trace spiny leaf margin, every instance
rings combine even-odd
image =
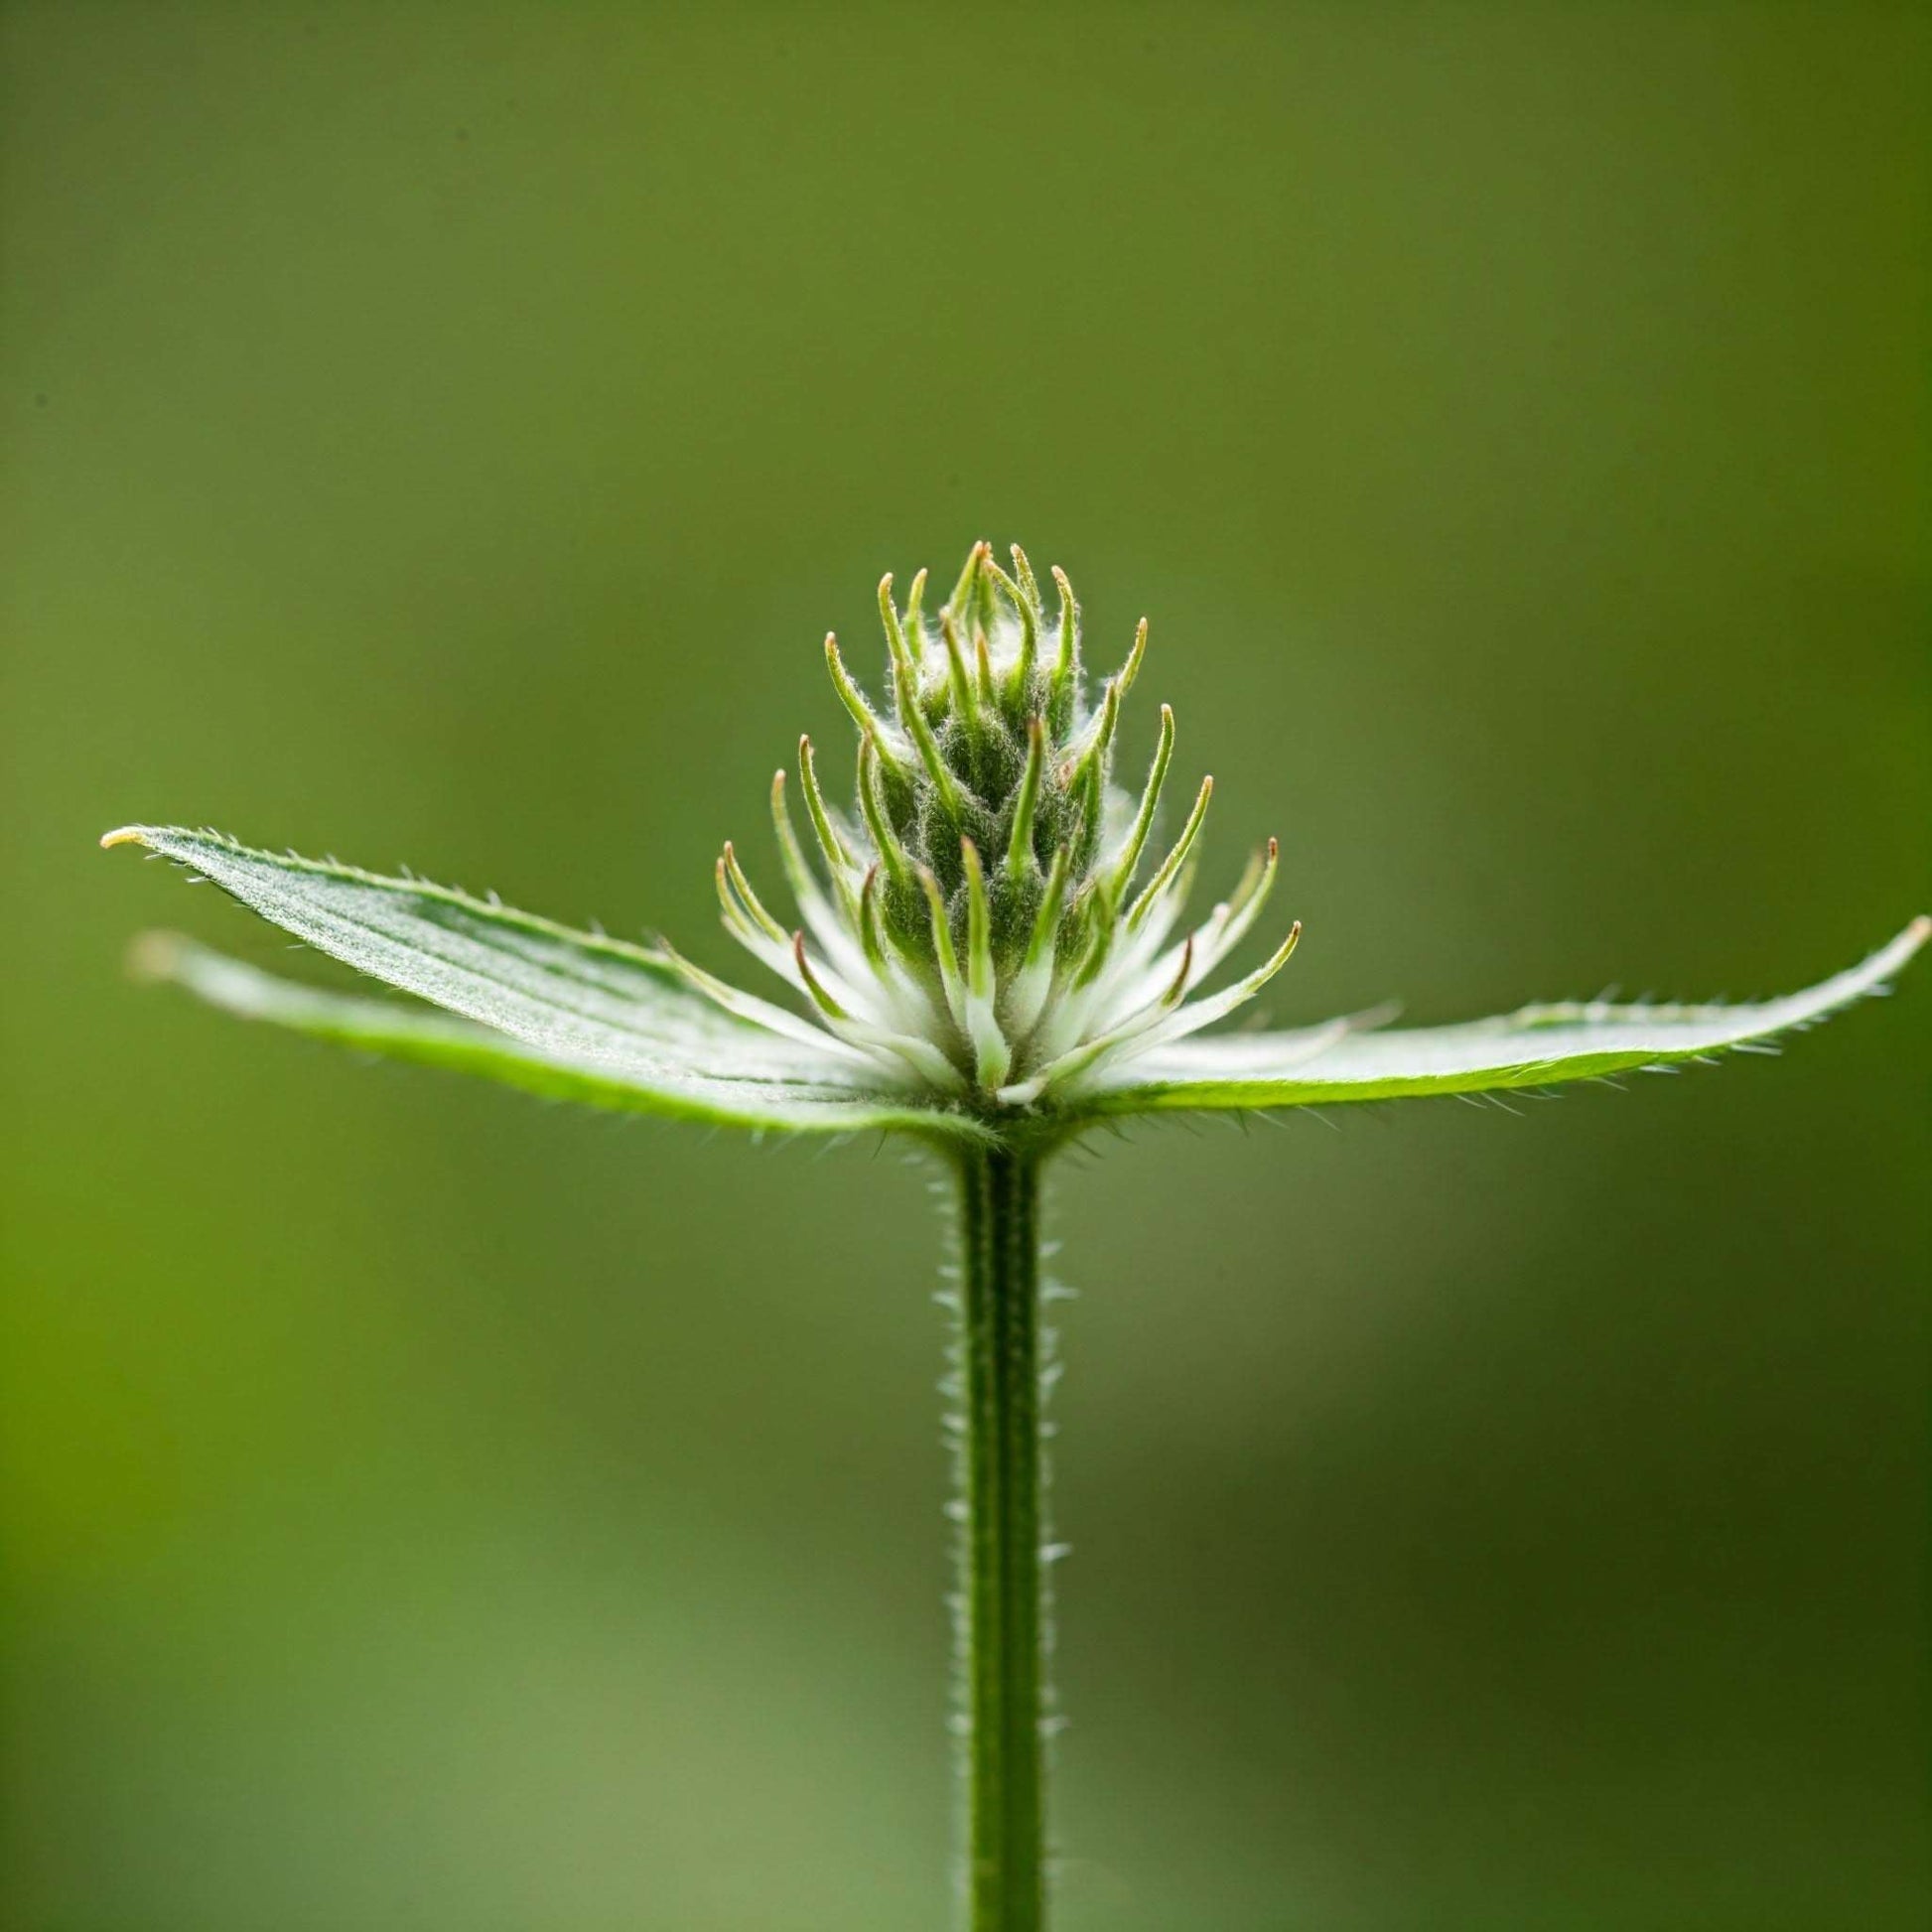
[[[666,954],[602,934],[583,932],[444,887],[247,847],[216,833],[131,825],[105,835],[102,845],[138,844],[212,882],[258,914],[345,964],[460,1017],[452,1022],[404,1007],[300,986],[184,942],[149,946],[137,962],[224,1010],[389,1056],[460,1067],[523,1089],[602,1106],[761,1130],[834,1134],[893,1129],[944,1142],[985,1141],[989,1131],[972,1117],[890,1092],[836,1054],[785,1041],[720,1011],[691,990]]]
[[[1443,1028],[1374,1032],[1346,1019],[1291,1033],[1235,1035],[1181,1042],[1124,1066],[1117,1082],[1090,1089],[1078,1103],[1093,1113],[1115,1116],[1164,1111],[1244,1111],[1539,1088],[1711,1059],[1724,1052],[1762,1048],[1779,1035],[1805,1029],[1878,992],[1932,936],[1932,918],[1920,916],[1863,962],[1801,992],[1759,1004],[1632,1007],[1597,1003],[1527,1007],[1514,1014]]]

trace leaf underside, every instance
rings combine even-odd
[[[822,1050],[735,1018],[696,993],[663,952],[563,926],[444,888],[247,848],[217,835],[175,828],[127,827],[103,843],[138,843],[209,880],[268,920],[355,969],[446,1011],[440,1013],[300,986],[177,938],[152,937],[136,962],[224,1010],[378,1054],[475,1072],[534,1093],[609,1107],[782,1132],[905,1131],[950,1141],[988,1139],[986,1124],[916,1093],[883,1090],[876,1070],[829,1040]],[[1457,1027],[1374,1032],[1359,1018],[1294,1031],[1187,1039],[1128,1062],[1080,1096],[1068,1112],[1081,1117],[1180,1110],[1252,1110],[1542,1087],[1751,1050],[1879,991],[1932,934],[1932,920],[1918,919],[1862,964],[1803,992],[1759,1004],[1717,1006],[1547,1005]]]
[[[822,1052],[732,1017],[692,990],[662,953],[599,934],[581,932],[448,889],[250,849],[209,833],[135,826],[108,839],[141,844],[215,884],[265,918],[344,963],[459,1017],[300,986],[174,938],[151,939],[135,957],[146,976],[173,979],[216,1007],[375,1053],[462,1068],[531,1091],[617,1108],[759,1129],[843,1133],[893,1128],[954,1138],[986,1138],[978,1123],[910,1096],[882,1093],[875,1073],[829,1041]]]
[[[1600,1002],[1530,1006],[1510,1015],[1448,1027],[1375,1032],[1348,1018],[1296,1032],[1237,1035],[1184,1041],[1124,1066],[1117,1081],[1089,1098],[1094,1111],[1115,1114],[1168,1110],[1263,1109],[1545,1087],[1714,1059],[1726,1051],[1768,1050],[1776,1036],[1803,1030],[1878,992],[1932,935],[1932,920],[1921,917],[1859,965],[1800,993],[1754,1004],[1629,1006]]]

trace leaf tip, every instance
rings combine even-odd
[[[149,930],[137,934],[128,947],[125,958],[125,971],[131,981],[144,985],[163,983],[177,978],[190,945],[180,934],[164,930]]]
[[[103,834],[98,841],[100,848],[105,849],[131,844],[140,845],[148,843],[148,828],[133,825],[113,829]]]

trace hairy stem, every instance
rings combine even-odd
[[[975,1151],[961,1158],[959,1390],[961,1399],[959,1582],[956,1659],[960,1683],[965,1812],[964,1922],[971,1932],[1039,1932],[1045,1921],[1043,1791],[1044,1607],[1041,1401],[1042,1338],[1038,1269],[1038,1156],[1005,1148]]]

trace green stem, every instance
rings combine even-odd
[[[961,1158],[960,1389],[963,1413],[957,1660],[963,1705],[966,1825],[964,1895],[969,1932],[1038,1932],[1045,1922],[1043,1750],[1044,1645],[1038,1213],[1039,1164],[1035,1154],[1004,1148],[974,1152]]]

